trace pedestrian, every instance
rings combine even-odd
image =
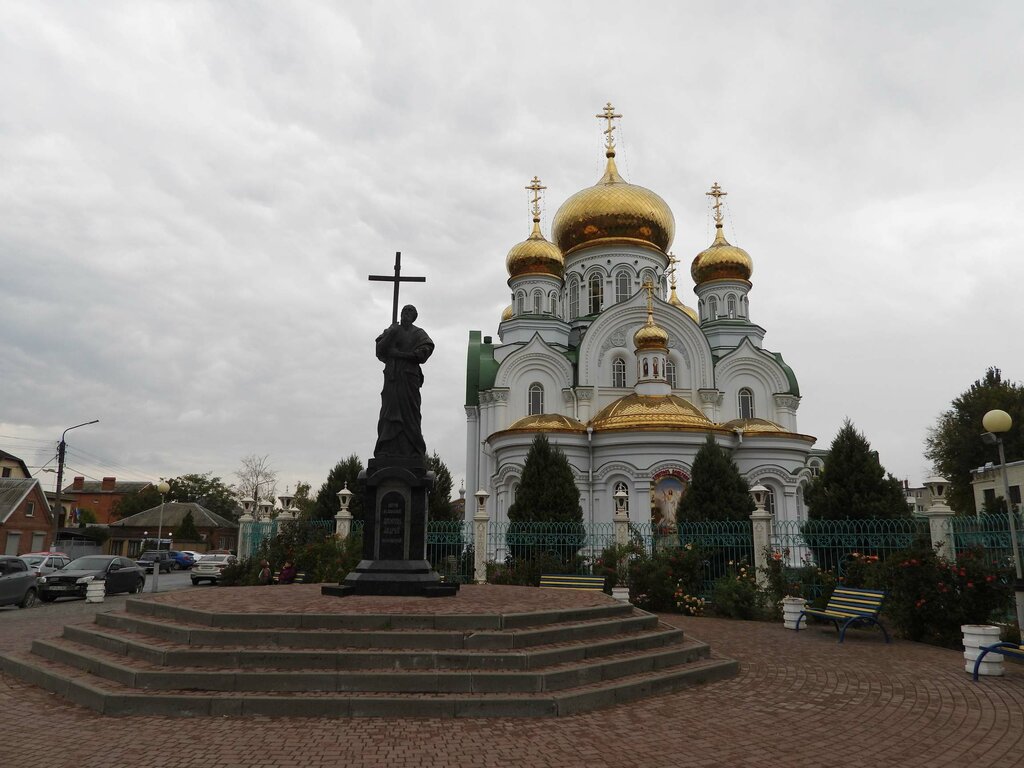
[[[286,560],[279,574],[278,579],[278,584],[289,584],[294,583],[297,573],[296,568],[291,560]]]
[[[258,584],[263,585],[268,585],[272,583],[272,574],[269,563],[266,559],[260,561],[260,569],[258,577]]]

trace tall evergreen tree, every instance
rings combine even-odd
[[[677,506],[676,515],[678,522],[747,520],[755,508],[748,486],[728,452],[716,443],[714,436],[710,434],[695,456],[689,486]]]
[[[189,510],[178,527],[174,535],[174,542],[190,542],[199,541],[200,537],[199,531],[196,527],[193,514],[191,510]]]
[[[805,499],[808,509],[808,517],[812,520],[827,520],[907,517],[911,515],[900,482],[885,470],[865,436],[856,429],[847,418],[831,444],[821,475],[815,478],[805,491]]]
[[[1000,369],[990,366],[983,378],[974,382],[969,389],[952,401],[951,408],[940,415],[935,426],[931,428],[925,441],[925,456],[933,463],[934,471],[950,482],[948,497],[951,507],[958,512],[972,514],[977,510],[971,482],[971,470],[990,462],[998,462],[998,455],[994,447],[983,443],[980,436],[983,431],[982,418],[987,411],[997,409],[1007,411],[1013,420],[1014,428],[1004,435],[1004,450],[1008,462],[1024,459],[1024,409],[1024,385],[1003,380]],[[997,495],[1001,495],[1001,485]]]
[[[451,496],[453,483],[451,474],[445,463],[435,451],[433,454],[427,457],[427,468],[435,473],[435,483],[428,497],[428,519],[432,521],[451,521],[456,519],[452,514]]]
[[[355,454],[351,454],[348,458],[338,462],[330,472],[327,479],[318,491],[314,513],[315,517],[322,519],[333,519],[340,509],[340,501],[336,493],[342,490],[346,483],[349,490],[353,492],[349,508],[354,520],[363,521],[364,517],[362,498],[358,476],[363,469],[362,460]]]
[[[508,519],[513,522],[539,521],[564,522],[582,522],[583,516],[580,500],[580,494],[575,482],[572,470],[563,452],[556,446],[552,446],[545,435],[540,434],[535,437],[524,463],[522,475],[515,501],[508,509]]]

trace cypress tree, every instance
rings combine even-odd
[[[508,508],[508,519],[513,522],[541,521],[546,522],[582,522],[583,515],[580,503],[580,494],[575,482],[572,470],[563,452],[556,446],[552,446],[545,435],[540,434],[535,437],[524,463],[522,476],[516,496],[516,501]]]
[[[200,537],[199,533],[195,525],[194,518],[192,511],[188,510],[177,530],[174,537],[175,541],[186,541],[190,542],[199,541]]]
[[[706,441],[695,456],[690,484],[677,506],[676,515],[678,522],[747,520],[755,508],[748,486],[728,452],[718,445],[712,435],[708,434]]]
[[[358,476],[363,469],[363,465],[360,459],[356,454],[351,454],[348,458],[338,462],[330,472],[327,479],[322,485],[317,494],[314,515],[321,519],[333,519],[340,509],[340,501],[336,493],[342,490],[346,483],[348,488],[354,494],[351,498],[349,508],[354,520],[363,521],[363,505]]]

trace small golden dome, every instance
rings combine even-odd
[[[575,419],[559,414],[537,414],[524,417],[515,422],[503,431],[512,432],[584,432],[586,428],[582,423]]]
[[[638,351],[667,349],[668,341],[668,333],[654,322],[653,313],[653,285],[650,281],[646,281],[643,287],[647,292],[647,322],[634,335],[634,345]]]
[[[687,306],[681,301],[677,295],[675,287],[673,286],[668,303],[677,308],[692,319],[695,322],[699,322],[698,314],[694,309]]]
[[[528,239],[514,246],[508,253],[506,260],[506,266],[510,279],[530,274],[544,274],[562,278],[564,267],[564,260],[558,247],[545,239],[540,231],[539,218],[535,218],[533,231]]]
[[[722,429],[732,430],[741,429],[746,435],[761,433],[786,433],[787,431],[780,425],[774,422],[768,420],[757,418],[739,418],[726,422],[721,425]]]
[[[578,192],[566,200],[556,212],[552,226],[553,239],[564,255],[580,247],[607,241],[630,241],[643,245],[652,246],[664,253],[673,240],[675,223],[671,210],[662,198],[651,190],[627,183],[618,173],[614,160],[614,149],[607,149],[607,170],[597,184]]]
[[[509,304],[502,313],[501,318],[501,322],[507,321],[512,319],[514,315],[513,309],[513,305]]]
[[[691,265],[691,276],[696,284],[718,279],[728,279],[749,281],[753,269],[752,260],[746,251],[730,244],[724,237],[723,229],[722,198],[728,194],[722,190],[716,181],[707,195],[715,199],[714,210],[714,217],[716,228],[716,236],[711,246],[697,255]]]
[[[595,430],[658,430],[669,429],[702,430],[714,429],[715,425],[696,407],[684,399],[674,395],[666,395],[658,396],[631,394],[615,401],[607,406],[595,417],[591,423]]]

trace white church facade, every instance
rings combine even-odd
[[[540,181],[533,179],[533,229],[530,237],[510,249],[506,261],[511,300],[497,328],[498,342],[478,331],[470,331],[467,370],[467,489],[488,491],[491,520],[505,523],[533,436],[542,432],[567,455],[580,490],[585,522],[611,523],[616,492],[625,491],[631,522],[672,523],[676,503],[686,489],[695,455],[709,434],[729,452],[747,481],[770,489],[769,506],[779,519],[804,519],[803,488],[822,464],[812,437],[800,433],[796,422],[800,396],[797,379],[780,354],[764,349],[765,330],[753,322],[749,296],[753,266],[749,254],[725,240],[720,186],[713,185],[715,241],[697,255],[691,266],[697,309],[688,308],[676,295],[676,260],[669,251],[676,227],[671,209],[655,192],[622,180],[615,163],[614,109],[605,107],[607,168],[598,183],[569,197],[554,214],[551,242],[542,235],[540,224]]]

